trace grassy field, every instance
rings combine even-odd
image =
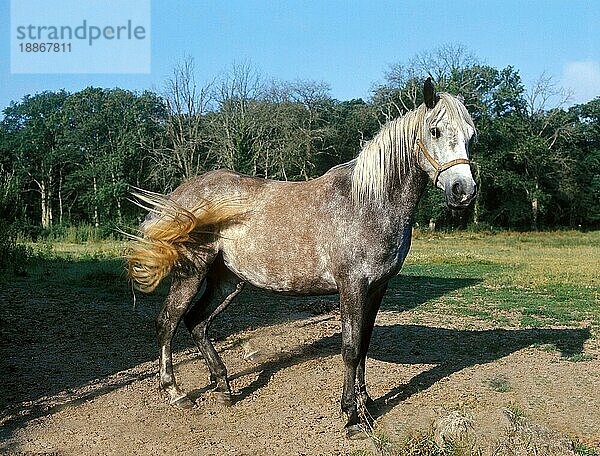
[[[549,233],[507,233],[494,235],[458,234],[429,236],[425,233],[418,235],[402,272],[409,279],[422,276],[469,280],[468,285],[455,292],[446,293],[438,298],[427,302],[420,310],[470,316],[500,325],[535,327],[550,325],[592,325],[596,327],[600,324],[600,232],[583,233],[575,232],[553,232]]]

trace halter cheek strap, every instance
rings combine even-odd
[[[440,174],[446,170],[456,165],[461,164],[465,164],[470,165],[470,160],[461,158],[457,159],[441,164],[430,154],[420,138],[418,138],[417,143],[419,148],[425,157],[435,170],[435,174],[433,180],[434,186],[437,186],[437,184]]]

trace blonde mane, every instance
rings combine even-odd
[[[355,202],[380,201],[401,179],[408,172],[415,166],[417,159],[415,151],[417,140],[424,125],[427,109],[424,104],[416,109],[384,125],[374,138],[365,144],[358,156],[354,161],[354,167],[352,171],[352,198]],[[452,95],[445,93],[439,93],[439,100],[427,118],[428,128],[434,126],[443,119],[447,120],[467,135],[467,125],[475,129],[472,119],[465,107]]]

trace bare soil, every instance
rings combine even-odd
[[[231,408],[218,404],[212,396],[205,364],[197,355],[182,326],[177,336],[176,373],[180,383],[197,403],[197,409],[182,411],[169,406],[157,387],[157,367],[153,320],[162,295],[138,299],[136,309],[131,306],[131,295],[120,283],[99,289],[92,275],[77,288],[29,285],[26,279],[0,289],[1,366],[0,387],[0,452],[11,454],[116,455],[180,454],[185,455],[234,455],[347,454],[363,449],[376,453],[381,451],[375,439],[346,440],[339,408],[343,370],[340,354],[340,324],[334,300],[272,296],[252,289],[214,323],[213,337],[228,369],[237,400]],[[589,448],[600,448],[600,367],[598,339],[586,328],[498,328],[472,318],[427,314],[416,319],[413,310],[398,311],[384,302],[374,333],[367,369],[368,386],[376,404],[372,411],[376,432],[400,440],[412,431],[426,431],[454,410],[469,416],[477,443],[489,455],[511,432],[505,409],[519,410],[547,434],[584,443]]]

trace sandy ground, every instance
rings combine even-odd
[[[55,287],[37,291],[18,285],[1,289],[0,336],[2,362],[0,384],[0,452],[11,454],[116,455],[180,454],[185,455],[233,455],[348,454],[363,449],[377,453],[373,439],[347,441],[342,431],[344,421],[339,411],[342,377],[339,316],[332,301],[278,297],[252,292],[237,308],[235,304],[215,324],[216,345],[228,367],[237,402],[229,408],[218,403],[212,397],[205,364],[197,355],[182,327],[176,339],[176,373],[181,384],[198,405],[194,410],[181,411],[169,406],[158,389],[153,320],[160,298],[143,298],[134,310],[123,291],[119,299],[107,301],[83,289],[71,292]],[[374,334],[367,369],[368,386],[375,401],[373,412],[376,430],[398,440],[412,431],[429,429],[435,421],[456,410],[472,418],[472,433],[483,450],[491,452],[507,429],[506,408],[518,408],[533,422],[550,432],[600,449],[600,366],[598,340],[585,328],[495,328],[467,318],[421,314],[417,320],[413,310],[397,312],[384,303]],[[587,355],[577,362],[564,359],[582,351]]]

